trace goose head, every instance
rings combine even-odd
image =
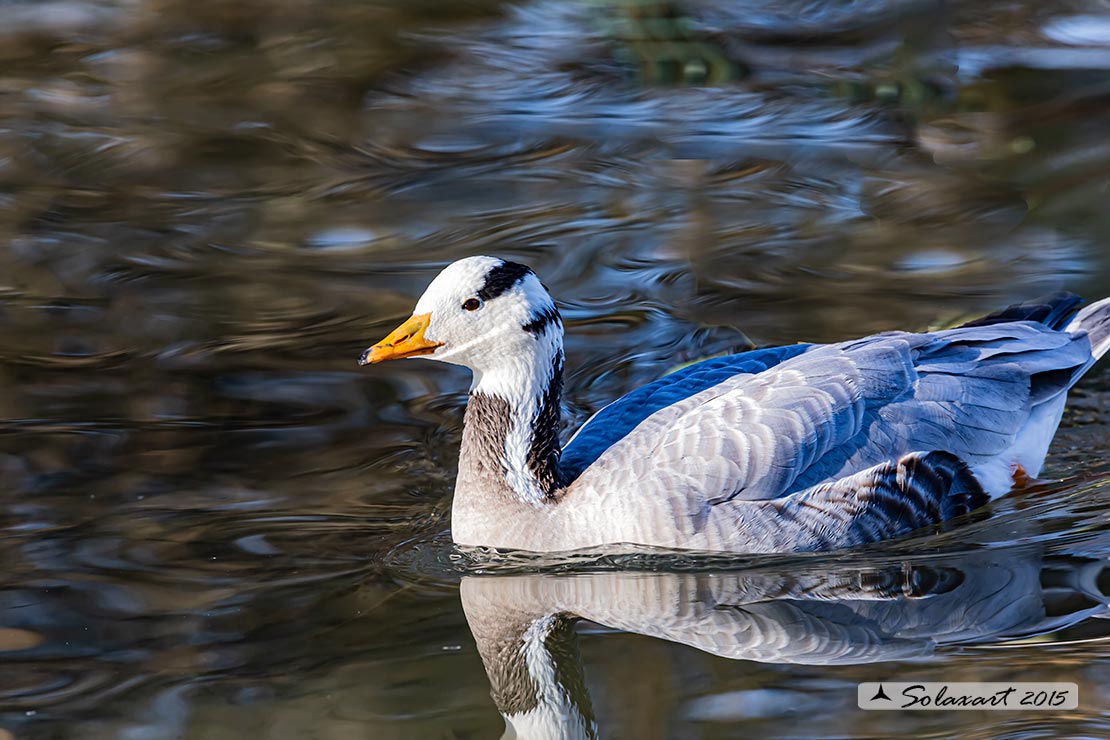
[[[360,365],[390,360],[417,357],[465,366],[475,373],[475,387],[489,374],[520,386],[540,368],[561,360],[562,327],[558,312],[548,292],[531,269],[524,265],[493,257],[475,256],[454,262],[439,273],[419,299],[411,317],[387,336],[361,354]]]
[[[498,517],[488,518],[485,513],[509,502],[532,507],[554,500],[562,484],[558,430],[563,367],[562,324],[553,300],[528,266],[496,258],[480,256],[463,259],[448,266],[433,280],[417,303],[412,316],[393,332],[363,353],[360,364],[419,357],[465,366],[474,372],[465,416],[455,501],[452,507],[452,530],[456,541],[478,543],[484,540],[477,532]]]

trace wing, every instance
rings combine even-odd
[[[776,498],[842,478],[915,451],[946,450],[973,467],[1011,448],[1034,408],[1060,396],[1093,360],[1087,336],[1068,334],[1034,322],[1008,322],[924,334],[890,333],[842,344],[811,347],[756,374],[733,376],[652,413],[598,456],[569,489],[661,496],[690,517],[705,514],[690,508],[692,498],[704,507],[730,501]]]
[[[649,416],[694,394],[739,376],[762,372],[792,357],[802,354],[810,345],[801,344],[788,346],[764,348],[737,354],[705,360],[667,375],[635,390],[605,407],[594,415],[575,433],[562,452],[560,468],[568,480],[573,480],[611,446],[624,437]]]
[[[897,461],[885,462],[862,472],[800,492],[775,499],[754,501],[735,500],[727,504],[706,506],[703,527],[706,539],[715,545],[742,543],[745,552],[790,552],[839,550],[892,538],[947,521],[982,506],[988,499],[981,486],[965,464],[950,453],[936,451],[907,455]]]

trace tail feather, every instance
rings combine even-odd
[[[1080,310],[1066,327],[1065,331],[1072,334],[1081,333],[1086,333],[1090,341],[1093,355],[1095,359],[1101,358],[1110,348],[1110,297],[1092,304]]]
[[[1093,357],[1097,360],[1110,350],[1110,298],[1096,302],[1076,312],[1083,299],[1073,293],[1061,291],[1047,297],[1026,303],[1016,304],[961,325],[961,327],[975,327],[1023,321],[1032,321],[1070,334],[1085,333],[1089,336]]]

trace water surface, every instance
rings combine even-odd
[[[851,662],[801,663],[770,654],[712,655],[613,606],[565,596],[563,583],[622,578],[632,595],[682,586],[692,564],[649,554],[629,559],[475,563],[452,551],[446,531],[467,379],[463,370],[416,360],[360,370],[357,355],[406,316],[422,288],[446,262],[487,252],[532,264],[567,318],[567,432],[613,398],[689,360],[754,345],[839,340],[888,329],[939,327],[1062,287],[1092,298],[1110,295],[1110,39],[1105,2],[931,2],[470,2],[139,0],[0,2],[0,662],[0,738],[305,738],[497,738],[505,727],[460,597],[460,582],[509,591],[524,579],[538,606],[579,615],[576,664],[601,738],[858,737],[1101,737],[1109,734],[1105,621],[1095,617],[1107,548],[1110,370],[1098,367],[1077,387],[1044,475],[1057,481],[994,504],[994,517],[946,534],[848,555],[695,564],[700,578],[745,585],[757,612],[874,602],[866,616],[906,650]],[[885,679],[1078,681],[1081,709],[1068,713],[892,715],[855,710],[855,682]],[[950,634],[922,604],[1005,600],[1023,592],[1029,612],[969,608],[966,634],[932,643],[922,635]],[[1006,568],[1022,574],[1012,592],[948,588]],[[797,645],[828,626],[820,620],[790,639]]]

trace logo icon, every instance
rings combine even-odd
[[[880,683],[877,691],[874,696],[871,697],[871,701],[879,700],[880,699],[888,701],[893,701],[886,693],[883,687],[883,684]]]

